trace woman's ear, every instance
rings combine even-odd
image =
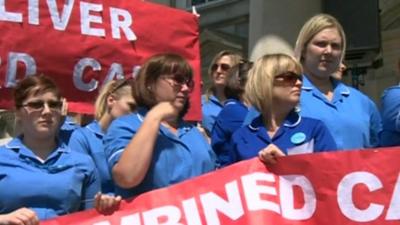
[[[108,108],[112,108],[116,101],[116,100],[115,96],[111,94],[112,95],[107,96],[107,101],[106,99],[107,106]]]

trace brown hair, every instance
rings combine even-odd
[[[31,75],[24,78],[24,79],[17,83],[13,93],[14,101],[16,109],[17,109],[21,108],[24,102],[28,97],[32,95],[36,95],[47,92],[51,92],[59,99],[61,99],[61,94],[59,89],[53,81],[53,80],[46,76],[42,74],[40,75]]]
[[[133,90],[133,96],[136,102],[139,107],[143,107],[150,108],[157,104],[153,89],[152,88],[153,84],[155,84],[158,78],[162,75],[177,74],[181,74],[189,79],[193,79],[193,74],[191,66],[188,63],[182,56],[176,54],[170,53],[165,53],[152,56],[145,62],[139,71],[136,77]]]

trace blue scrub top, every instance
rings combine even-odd
[[[381,107],[382,118],[382,122],[383,130],[381,136],[381,146],[396,146],[400,145],[400,86],[396,85],[397,86],[390,87],[384,90],[381,99],[382,109]]]
[[[208,172],[215,169],[215,155],[205,138],[195,126],[182,121],[179,125],[176,135],[169,131],[169,129],[161,125],[156,141],[152,159],[150,166],[146,175],[142,182],[137,186],[128,190],[116,187],[115,192],[124,197],[131,197],[151,190],[168,186]],[[138,112],[133,113],[118,118],[113,121],[104,138],[104,144],[109,166],[112,168],[119,160],[123,151],[142,124],[147,111],[147,109],[139,108]]]
[[[9,213],[22,207],[30,208],[36,212],[40,220],[43,220],[62,215],[93,207],[93,199],[95,195],[100,189],[100,185],[94,165],[91,159],[86,155],[70,150],[65,144],[61,143],[48,157],[44,162],[39,161],[35,154],[22,143],[21,136],[14,139],[6,145],[0,148],[0,214]]]
[[[229,161],[230,151],[229,141],[234,131],[241,127],[246,116],[248,112],[248,108],[241,101],[234,99],[228,99],[225,103],[224,107],[217,117],[214,127],[212,131],[211,140],[211,145],[213,149],[217,156],[217,166],[224,166]]]
[[[317,89],[305,75],[304,77],[300,101],[301,115],[321,120],[326,125],[333,136],[337,145],[338,149],[344,150],[375,147],[379,146],[379,138],[382,128],[380,114],[375,104],[365,95],[359,91],[344,84],[336,80],[332,79],[334,89],[332,102],[328,101],[318,88]]]
[[[209,98],[207,101],[206,95],[202,95],[201,101],[202,103],[202,125],[209,136],[211,136],[211,133],[216,119],[223,107],[223,103],[222,103],[213,95],[209,96]]]
[[[262,120],[262,115],[256,118],[248,125],[237,130],[232,136],[230,143],[232,150],[231,161],[229,164],[258,156],[258,152],[270,144],[274,144],[279,148],[287,155],[292,155],[316,152],[333,151],[337,149],[337,147],[331,135],[326,127],[321,121],[314,119],[300,116],[297,112],[292,111],[287,117],[282,125],[275,134],[273,138],[269,137],[268,132]]]
[[[101,189],[102,193],[114,193],[114,183],[112,179],[111,175],[104,150],[103,139],[104,133],[99,125],[98,121],[94,121],[83,127],[78,129],[74,131],[71,137],[68,145],[72,150],[76,151],[81,152],[90,156],[94,162],[98,171],[99,177],[101,181]]]
[[[74,122],[73,118],[67,115],[59,131],[59,135],[58,135],[61,141],[65,142],[63,143],[68,143],[71,136],[75,129],[80,128],[80,126]]]

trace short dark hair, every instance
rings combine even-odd
[[[165,53],[152,56],[143,64],[136,77],[133,90],[133,96],[137,104],[137,106],[142,107],[150,108],[157,104],[156,99],[154,94],[154,90],[151,89],[152,85],[156,83],[157,79],[162,75],[171,74],[180,74],[192,80],[193,78],[193,74],[191,66],[188,63],[182,56],[176,54],[170,53]]]
[[[59,99],[61,99],[61,94],[59,89],[53,81],[53,80],[46,76],[42,74],[40,75],[31,75],[26,77],[22,80],[18,82],[14,90],[13,94],[15,107],[18,109],[22,107],[23,103],[29,96],[34,95],[35,95],[47,92],[51,92]]]

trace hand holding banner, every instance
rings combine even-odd
[[[53,220],[41,223],[47,225],[66,225],[70,224],[89,225],[128,225],[156,225],[167,224],[180,225],[259,224],[359,224],[363,222],[376,225],[397,224],[400,220],[399,206],[400,202],[400,181],[399,176],[400,166],[398,162],[400,152],[398,148],[306,154],[279,158],[277,164],[267,168],[257,159],[248,160],[206,175],[186,181],[174,186],[149,192],[123,204],[120,210],[109,216],[98,215],[94,210],[60,217]]]

